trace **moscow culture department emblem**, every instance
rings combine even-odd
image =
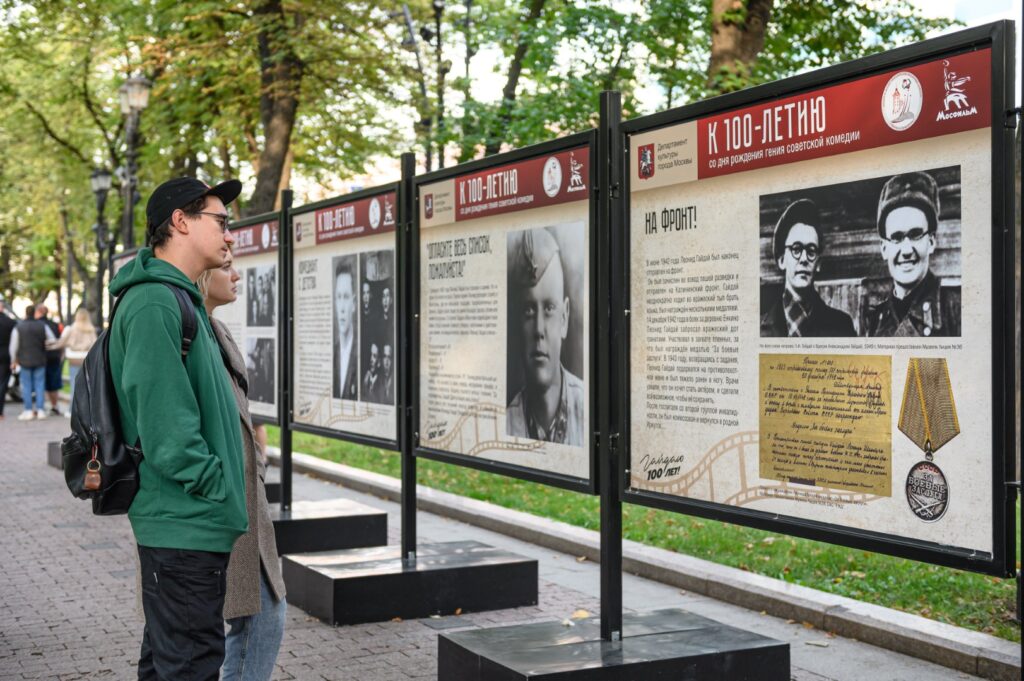
[[[371,228],[375,230],[379,227],[381,216],[381,207],[378,199],[374,198],[369,205],[369,220]]]
[[[901,71],[890,78],[883,91],[881,103],[881,111],[886,124],[892,129],[898,131],[906,130],[914,124],[920,115],[923,102],[923,91],[918,78],[908,71]]]
[[[545,194],[549,197],[554,198],[558,193],[562,184],[562,170],[561,165],[556,157],[549,157],[545,163],[542,175],[542,183]]]
[[[654,162],[654,144],[647,144],[638,147],[638,175],[639,179],[648,179],[653,177],[655,171]]]

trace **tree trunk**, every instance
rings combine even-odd
[[[290,146],[290,138],[294,127],[299,99],[299,90],[303,74],[303,64],[294,50],[290,31],[281,0],[264,0],[255,8],[254,17],[260,27],[257,38],[261,77],[260,112],[264,141],[264,145],[259,157],[256,187],[245,211],[246,216],[271,211],[275,204]],[[297,29],[302,19],[296,15],[295,21]]]
[[[502,97],[502,103],[498,113],[496,124],[489,130],[486,136],[485,155],[491,155],[499,152],[504,139],[503,134],[511,120],[524,61],[529,47],[529,41],[526,29],[539,18],[544,7],[546,0],[531,0],[528,15],[523,19],[524,28],[520,31],[517,44],[512,59]]]
[[[712,0],[712,36],[707,85],[710,94],[720,94],[741,89],[749,82],[750,71],[764,46],[765,34],[774,0]]]

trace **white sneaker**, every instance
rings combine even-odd
[[[18,417],[18,421],[23,421],[34,420],[35,416],[34,412],[28,410],[24,410]]]
[[[71,410],[69,409],[63,413],[64,417],[70,419],[72,415]]]
[[[48,413],[44,410],[37,412],[35,418],[38,420],[42,420],[48,418]]]

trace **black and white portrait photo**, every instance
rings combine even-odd
[[[394,249],[365,252],[360,255],[359,317],[360,321],[361,401],[380,404],[394,404],[395,398],[394,354],[395,336],[395,300]]]
[[[332,327],[333,339],[333,357],[332,361],[333,381],[333,398],[349,400],[359,400],[359,387],[358,326],[357,287],[359,278],[358,271],[358,259],[356,255],[345,255],[332,258],[333,285]]]
[[[584,304],[584,224],[580,222],[508,233],[507,390],[506,430],[508,435],[576,446],[584,445]]]
[[[273,338],[260,338],[248,337],[246,341],[246,348],[245,359],[248,378],[248,397],[252,402],[275,403],[275,343]]]
[[[760,253],[761,310],[760,333],[761,337],[932,337],[960,336],[961,330],[961,225],[960,166],[951,166],[760,196]]]
[[[275,325],[276,315],[275,305],[276,279],[276,265],[259,266],[246,269],[246,322],[248,327],[271,327]]]

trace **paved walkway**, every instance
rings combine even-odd
[[[134,543],[126,517],[101,518],[91,515],[87,503],[73,499],[67,491],[60,471],[46,465],[46,442],[58,440],[68,431],[67,419],[17,422],[17,405],[10,405],[6,420],[0,421],[0,473],[4,480],[0,497],[0,620],[0,679],[132,679],[143,622],[136,611],[134,588]],[[437,635],[440,630],[567,618],[578,609],[598,613],[599,572],[597,565],[464,524],[421,512],[418,517],[420,542],[475,539],[540,560],[540,606],[441,618],[339,627],[329,626],[291,606],[275,679],[381,681],[436,678]],[[921,681],[977,678],[919,660],[772,617],[627,575],[624,579],[624,602],[637,611],[667,607],[684,607],[696,613],[791,643],[794,681]],[[295,499],[350,498],[388,511],[390,541],[397,543],[399,535],[398,505],[304,476],[295,477]]]

